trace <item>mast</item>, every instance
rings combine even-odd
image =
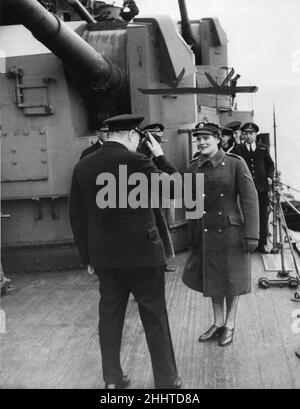
[[[277,128],[276,121],[275,108],[275,104],[273,101],[273,127],[274,139],[274,143],[275,161],[275,176],[277,182],[278,174],[278,170],[277,153]]]

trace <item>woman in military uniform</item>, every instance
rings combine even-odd
[[[211,297],[214,314],[214,323],[206,332],[199,337],[200,342],[208,341],[219,336],[219,345],[224,346],[232,342],[235,322],[235,313],[240,295],[251,292],[251,279],[250,254],[257,247],[259,235],[259,217],[257,193],[250,173],[244,160],[237,155],[225,153],[221,147],[221,130],[217,124],[207,123],[197,131],[197,137],[200,143],[200,156],[193,160],[185,172],[204,173],[204,213],[201,219],[191,221],[191,236],[192,252],[185,266],[183,281],[188,287],[201,292],[207,297]]]

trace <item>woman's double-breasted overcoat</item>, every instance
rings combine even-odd
[[[220,148],[217,153],[210,159],[201,155],[190,163],[186,172],[199,173],[204,173],[204,213],[202,218],[190,222],[192,252],[186,263],[183,275],[183,282],[192,289],[203,292],[204,296],[234,296],[248,293],[251,289],[251,275],[250,254],[246,252],[245,239],[259,239],[259,211],[257,194],[252,177],[244,160],[237,155],[227,154]]]

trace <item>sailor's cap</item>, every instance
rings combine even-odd
[[[223,128],[222,129],[222,135],[226,136],[233,137],[233,130],[231,128],[225,127]]]
[[[248,122],[244,124],[243,125],[241,128],[242,132],[250,131],[253,132],[257,133],[259,131],[259,127],[254,123],[252,122]]]
[[[146,126],[141,129],[143,131],[159,133],[164,131],[164,126],[162,124],[158,123],[153,123],[155,124],[150,124]]]
[[[241,121],[233,121],[225,125],[225,128],[229,128],[232,129],[233,132],[239,130],[240,130],[241,125]]]
[[[135,129],[144,119],[144,117],[139,115],[129,114],[121,114],[123,115],[114,116],[103,121],[103,125],[108,126],[109,131],[123,131]]]

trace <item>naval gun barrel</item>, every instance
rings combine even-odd
[[[68,0],[68,2],[80,17],[88,23],[98,23],[82,4],[79,0]]]
[[[195,39],[193,34],[192,32],[190,20],[189,21],[185,0],[178,0],[179,4],[180,11],[181,17],[181,31],[183,39],[185,40],[187,44],[191,46],[195,43]]]
[[[109,59],[105,58],[86,42],[55,15],[46,10],[40,3],[35,0],[4,0],[14,13],[17,13],[22,23],[33,35],[38,40],[56,55],[67,67],[83,76],[88,80],[99,84],[98,88],[108,90],[117,90],[121,87],[122,79],[121,70],[114,64]]]

